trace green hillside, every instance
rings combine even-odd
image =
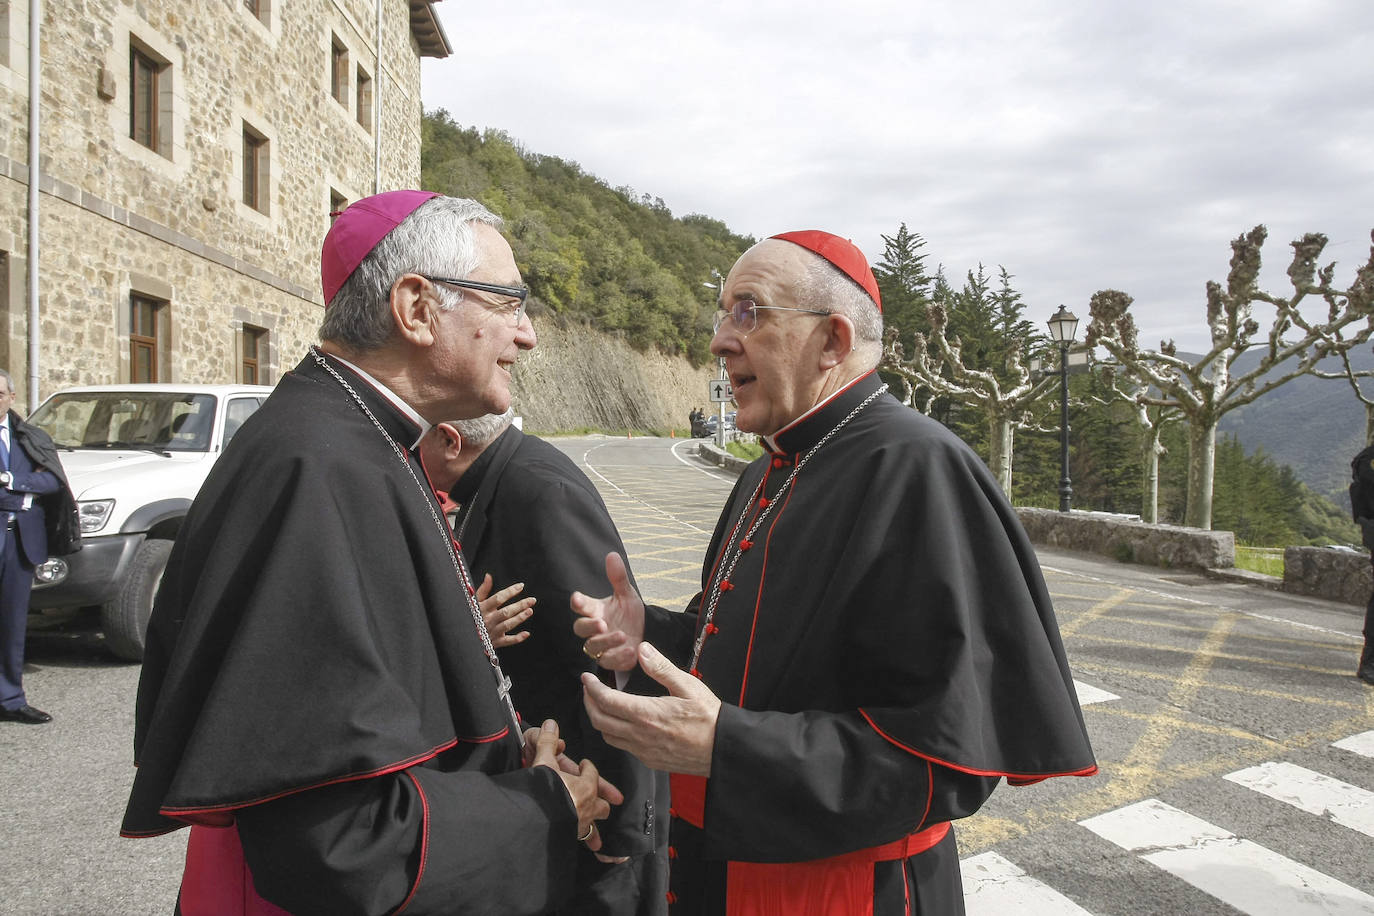
[[[612,187],[572,162],[526,150],[504,132],[461,127],[443,109],[425,115],[422,125],[422,187],[478,200],[503,217],[521,274],[531,290],[532,315],[551,314],[564,322],[579,322],[610,333],[624,335],[634,347],[685,356],[697,365],[709,359],[710,315],[715,307],[714,294],[702,285],[711,281],[711,269],[725,272],[754,239],[732,233],[722,222],[698,214],[675,218],[663,201],[625,187]]]

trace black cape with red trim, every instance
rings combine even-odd
[[[1048,595],[1034,552],[1013,510],[981,460],[947,429],[882,393],[805,462],[789,492],[782,486],[802,457],[881,384],[874,372],[774,437],[779,450],[756,461],[742,474],[717,526],[703,568],[703,592],[683,616],[649,608],[645,637],[687,667],[725,545],[739,543],[762,507],[748,502],[762,480],[763,499],[778,500],[725,584],[695,672],[722,699],[710,779],[690,796],[674,776],[671,885],[678,912],[715,912],[735,904],[751,882],[767,896],[808,883],[817,869],[788,866],[869,849],[977,810],[1000,776],[1021,784],[1057,775],[1090,775],[1096,768]],[[829,899],[818,912],[905,912],[914,895],[921,910],[921,882],[943,881],[937,900],[958,899],[958,865],[951,841],[901,863],[866,864],[847,877],[818,879],[831,893],[837,880],[849,897]],[[775,873],[744,867],[739,863],[775,863]],[[924,856],[944,858],[934,877]]]
[[[121,831],[128,836],[152,835],[189,824],[236,827],[257,893],[294,912],[390,912],[407,900],[407,912],[544,912],[570,890],[577,845],[576,813],[557,775],[545,767],[521,769],[519,742],[499,701],[495,679],[461,590],[434,494],[409,448],[419,432],[414,424],[349,368],[330,360],[368,404],[376,425],[341,386],[308,356],[234,437],[199,493],[178,537],[153,610],[137,704],[135,751],[138,768]]]

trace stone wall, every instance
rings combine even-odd
[[[1374,577],[1368,552],[1326,547],[1288,547],[1284,553],[1284,571],[1283,586],[1286,591],[1362,606],[1366,605],[1374,589]]]
[[[351,201],[380,189],[416,186],[420,169],[420,50],[410,26],[411,0],[383,0],[382,63],[378,67],[376,4],[370,0],[296,0],[263,3],[261,20],[235,0],[161,0],[153,5],[117,0],[46,0],[43,8],[42,119],[40,142],[39,396],[68,384],[128,381],[131,292],[167,302],[159,381],[220,382],[238,379],[244,323],[268,330],[264,380],[273,383],[315,339],[322,312],[317,258],[335,194]],[[13,372],[22,409],[28,406],[27,236],[28,148],[27,3],[0,3],[5,26],[0,40],[0,363]],[[159,128],[166,141],[149,150],[129,137],[131,46],[162,63]],[[244,126],[267,140],[264,204],[258,210],[243,202]],[[382,124],[359,124],[358,68],[382,97]],[[330,48],[337,41],[348,51],[347,89],[341,101],[331,95]],[[379,169],[375,137],[383,137]]]
[[[1176,526],[1147,524],[1134,518],[1102,513],[1073,511],[1067,513],[1044,509],[1023,507],[1016,510],[1033,543],[1109,556],[1120,561],[1167,567],[1198,569],[1223,569],[1234,567],[1235,546],[1233,532],[1213,531]]]

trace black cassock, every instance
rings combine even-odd
[[[606,866],[586,850],[579,857],[579,888],[561,912],[652,914],[666,911],[667,775],[647,768],[629,753],[610,747],[589,722],[582,701],[581,672],[597,670],[572,629],[571,593],[609,594],[604,557],[610,552],[627,554],[599,493],[568,456],[553,446],[512,426],[482,452],[448,495],[462,506],[456,518],[461,546],[478,581],[489,572],[497,589],[519,581],[538,602],[525,628],[532,635],[524,642],[498,650],[503,669],[512,680],[515,705],[522,718],[533,725],[549,717],[557,721],[572,759],[591,758],[603,775],[627,796],[598,827],[606,855],[633,857],[630,862]]]
[[[709,780],[673,774],[670,896],[675,914],[962,913],[959,867],[950,820],[975,812],[1002,777],[1020,785],[1056,775],[1091,775],[1096,769],[1049,598],[1033,550],[1012,509],[981,460],[948,430],[885,394],[878,395],[808,459],[808,452],[880,387],[871,373],[772,437],[776,447],[743,473],[717,525],[703,568],[702,590],[683,616],[650,607],[645,637],[699,677],[722,699]],[[698,664],[690,669],[694,636],[706,629]],[[704,619],[713,594],[720,597],[709,626]],[[791,488],[784,484],[803,460]]]
[[[138,696],[135,738],[136,774],[121,833],[145,837],[193,824],[181,894],[184,912],[250,912],[253,892],[294,913],[439,913],[541,913],[553,908],[571,890],[578,845],[576,813],[558,775],[546,767],[521,768],[519,739],[498,696],[497,683],[458,581],[446,528],[418,461],[410,452],[420,427],[362,378],[334,359],[328,362],[358,392],[377,422],[367,416],[340,384],[308,355],[237,434],[208,477],[181,529],[155,604]]]

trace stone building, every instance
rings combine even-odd
[[[420,173],[420,59],[451,52],[430,0],[42,0],[39,72],[38,327],[30,328],[29,262],[30,0],[0,0],[0,362],[15,379],[21,412],[61,386],[132,381],[273,383],[314,342],[322,314],[317,255],[333,209],[376,191],[417,185]]]

